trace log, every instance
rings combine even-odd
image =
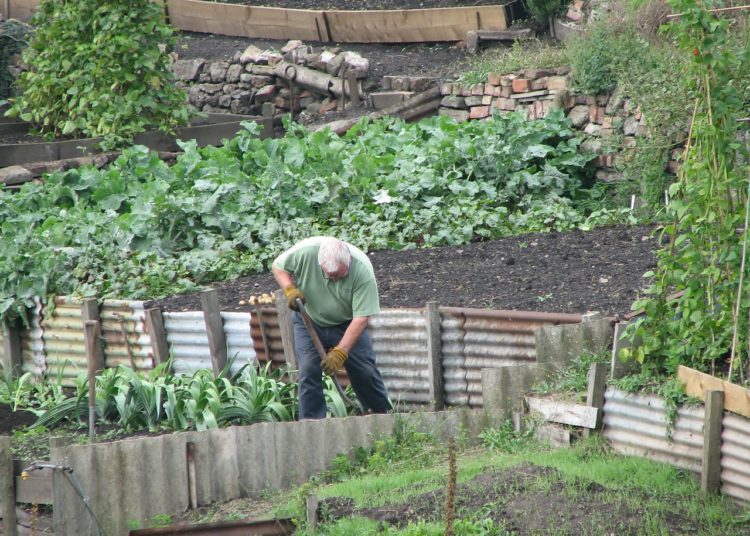
[[[345,85],[342,79],[300,65],[296,65],[285,61],[281,61],[274,68],[274,74],[279,77],[292,82],[308,89],[328,96],[333,95],[340,98],[344,93],[345,89]]]

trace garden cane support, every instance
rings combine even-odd
[[[306,312],[302,300],[298,298],[296,301],[298,311],[301,316],[307,330],[320,356],[321,363],[326,359],[326,352],[313,326],[312,321]],[[331,378],[337,391],[345,403],[354,409],[358,415],[362,415],[363,411],[360,405],[351,399],[346,395],[337,378],[334,373]]]

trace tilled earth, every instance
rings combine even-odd
[[[423,307],[427,301],[437,301],[440,305],[449,306],[551,312],[578,313],[598,311],[608,316],[621,315],[630,311],[630,307],[644,287],[643,273],[654,267],[657,241],[651,226],[609,226],[587,231],[536,233],[456,246],[398,251],[374,251],[369,253],[378,281],[382,308]],[[270,272],[238,278],[232,281],[214,284],[222,311],[250,311],[250,306],[243,304],[250,296],[275,291],[277,286]],[[147,306],[158,306],[167,311],[201,310],[200,293],[191,293],[152,302]]]

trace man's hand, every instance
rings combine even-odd
[[[298,298],[304,302],[304,295],[300,289],[294,285],[290,284],[284,288],[284,293],[287,299],[289,308],[297,312],[298,308],[296,301]]]
[[[324,372],[330,376],[333,376],[342,366],[348,357],[347,352],[337,345],[329,351],[322,365]]]

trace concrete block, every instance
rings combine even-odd
[[[396,104],[398,104],[411,97],[415,93],[407,91],[391,91],[389,92],[370,93],[370,97],[371,105],[374,110],[380,110]]]
[[[452,95],[444,96],[441,102],[441,106],[449,108],[458,109],[466,109],[466,98],[459,96]]]
[[[482,369],[481,376],[483,406],[492,420],[496,420],[496,425],[511,418],[513,412],[522,409],[523,398],[538,377],[539,370],[536,364],[523,364],[494,368]]]

